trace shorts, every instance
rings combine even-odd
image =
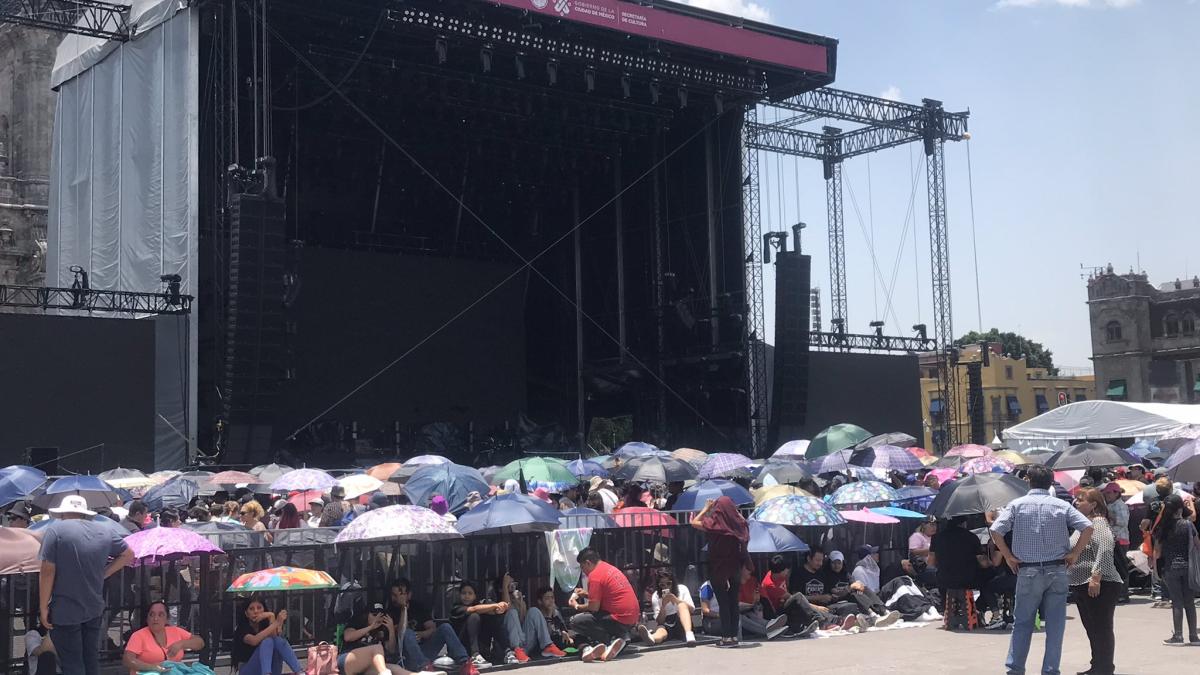
[[[345,664],[349,651],[344,652],[340,652],[337,657],[337,665],[338,673],[343,674],[345,673]]]
[[[672,614],[665,617],[663,622],[659,626],[667,631],[666,640],[672,640],[683,641],[685,638],[685,632],[679,620],[678,614]]]

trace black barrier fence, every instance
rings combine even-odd
[[[541,532],[492,534],[437,542],[381,540],[343,543],[319,542],[228,549],[223,553],[202,555],[128,568],[109,579],[106,586],[107,609],[103,617],[102,660],[109,665],[119,663],[127,636],[143,624],[143,611],[149,600],[165,600],[172,622],[203,638],[206,644],[200,660],[213,666],[228,652],[245,597],[225,591],[239,574],[283,565],[324,570],[341,584],[337,589],[264,593],[268,610],[288,610],[287,640],[299,650],[317,642],[335,640],[339,613],[364,611],[369,602],[388,602],[391,583],[403,577],[410,581],[415,599],[429,607],[437,619],[447,618],[459,583],[465,579],[487,584],[507,573],[530,602],[537,589],[551,585],[551,562],[545,537]],[[642,525],[636,515],[631,527],[592,529],[590,544],[607,561],[624,570],[639,592],[651,586],[656,569],[668,568],[695,593],[706,578],[704,534],[686,524],[666,525],[656,515],[652,525]],[[36,574],[0,575],[0,664],[5,672],[24,673],[23,638],[38,608],[38,578]],[[812,547],[846,552],[849,565],[855,562],[853,551],[866,541],[883,548],[885,564],[905,553],[909,524],[879,526],[851,523],[835,528],[790,528]],[[753,554],[759,577],[763,574],[771,554]],[[795,565],[802,563],[799,553],[787,553]],[[557,587],[561,604],[565,604],[566,591]],[[680,514],[678,523],[687,523],[691,514]],[[305,533],[308,537],[327,538],[321,534]]]

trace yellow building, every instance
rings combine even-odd
[[[1073,376],[1051,375],[1046,369],[1027,366],[1025,360],[1000,354],[998,343],[990,345],[989,364],[980,368],[984,444],[988,443],[1004,429],[1041,414],[1061,405],[1095,398],[1095,375]],[[937,377],[936,354],[927,354],[920,357],[923,426],[925,448],[933,449],[938,447],[934,434],[944,413]],[[982,355],[978,344],[960,349],[958,364],[955,369],[957,380],[956,396],[957,400],[955,427],[961,443],[969,442],[971,438],[971,415],[968,406],[969,378],[967,364],[982,362]]]

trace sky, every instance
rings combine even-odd
[[[946,152],[954,331],[957,336],[980,327],[1019,332],[1053,350],[1058,366],[1090,368],[1091,349],[1086,302],[1086,274],[1110,262],[1117,271],[1143,270],[1155,284],[1200,274],[1200,4],[1193,0],[689,0],[691,4],[839,39],[836,87],[916,103],[926,97],[941,100],[949,111],[970,110],[969,164],[967,142],[947,143]],[[932,323],[927,204],[921,149],[912,145],[846,161],[844,170],[849,332],[866,333],[876,316],[887,322],[887,334],[910,334],[913,323]],[[820,287],[825,322],[829,317],[825,187],[817,161],[764,156],[761,170],[763,231],[786,229],[799,220],[807,223],[803,249],[813,255],[813,284]],[[774,275],[769,267],[765,279],[768,336],[773,337]],[[971,199],[974,195],[974,251]]]

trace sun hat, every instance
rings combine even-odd
[[[67,495],[57,507],[50,508],[49,512],[53,514],[76,514],[90,516],[97,515],[94,511],[88,509],[86,501],[82,496],[76,495]]]

